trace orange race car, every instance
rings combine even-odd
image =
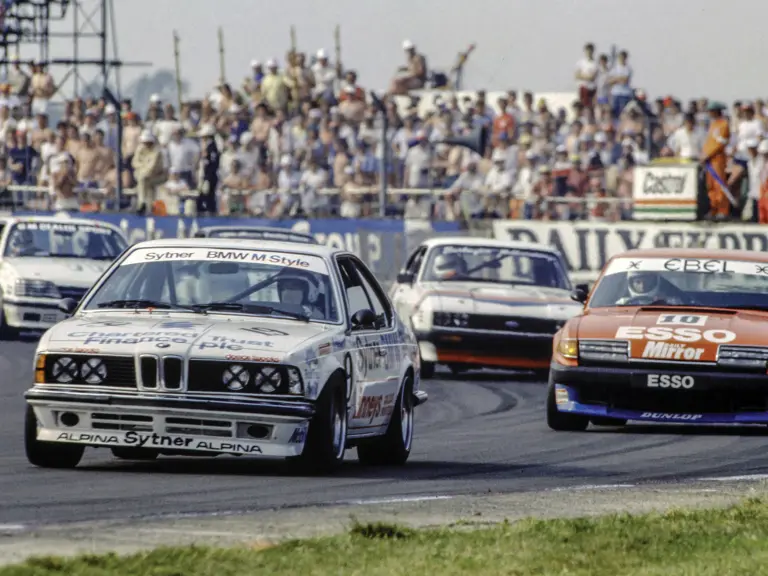
[[[554,337],[547,401],[547,424],[554,430],[585,430],[590,422],[596,425],[620,426],[631,420],[683,423],[727,423],[768,424],[768,254],[746,251],[686,249],[631,250],[609,260],[589,295],[576,289],[571,296],[586,305],[582,314],[569,320]]]

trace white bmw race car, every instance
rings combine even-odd
[[[553,336],[566,320],[582,312],[583,305],[571,299],[572,287],[561,254],[549,247],[535,244],[466,237],[443,237],[425,241],[412,253],[391,289],[390,296],[404,321],[410,321],[420,346],[422,377],[432,377],[436,364],[445,364],[455,372],[479,368],[532,370],[543,373],[548,372],[551,360]]]
[[[0,337],[12,337],[21,329],[46,329],[67,317],[60,305],[62,299],[79,300],[128,245],[122,233],[117,227],[93,220],[55,217],[30,216],[0,219]]]
[[[72,312],[73,316],[45,332],[36,351],[34,386],[28,391],[25,439],[28,461],[40,467],[72,468],[78,464],[86,446],[107,447],[120,459],[153,459],[162,454],[227,454],[290,458],[295,457],[314,470],[331,471],[343,460],[346,448],[356,446],[360,462],[376,464],[404,464],[411,451],[415,407],[428,399],[420,387],[418,347],[410,329],[399,320],[387,295],[368,268],[354,254],[318,245],[233,239],[194,239],[144,241],[129,248],[108,270]]]

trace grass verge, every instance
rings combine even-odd
[[[198,547],[164,548],[131,556],[89,555],[68,559],[49,557],[33,558],[22,564],[0,568],[0,576],[181,576],[308,575],[323,574],[346,575],[433,575],[476,574],[486,576],[555,574],[609,576],[728,575],[768,575],[768,499],[753,499],[729,508],[706,510],[680,510],[636,516],[618,515],[590,518],[524,521],[475,530],[453,529],[416,530],[385,524],[356,524],[348,534],[326,538],[288,542],[271,547],[256,546],[227,549]]]

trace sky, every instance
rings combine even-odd
[[[748,0],[544,0],[280,0],[114,0],[118,56],[125,61],[152,62],[155,68],[174,68],[172,31],[179,33],[182,76],[190,84],[190,97],[200,97],[216,83],[219,73],[217,27],[224,28],[227,80],[239,86],[253,59],[277,58],[281,63],[290,44],[290,26],[295,25],[298,48],[311,53],[322,47],[333,55],[335,25],[341,26],[342,62],[358,71],[360,84],[369,89],[385,89],[396,68],[403,64],[402,41],[410,38],[427,57],[430,67],[450,69],[458,53],[474,42],[478,45],[466,67],[464,89],[568,91],[575,90],[574,71],[585,41],[592,41],[600,52],[609,52],[612,44],[629,51],[635,86],[645,89],[652,98],[669,94],[685,99],[702,96],[729,101],[740,98],[768,98],[766,24],[768,20],[768,1]],[[52,57],[72,58],[71,40],[56,40],[51,43]],[[98,42],[84,39],[80,47],[81,57],[99,58]],[[123,85],[152,68],[125,68],[121,76]],[[90,11],[97,0],[81,0],[83,8]],[[72,21],[58,23],[58,29],[71,30]]]

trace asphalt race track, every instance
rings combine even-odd
[[[88,450],[82,464],[74,471],[43,470],[27,464],[23,448],[23,392],[31,382],[35,341],[0,343],[0,524],[38,524],[162,515],[240,511],[381,498],[536,490],[559,487],[680,480],[702,477],[752,474],[768,471],[767,431],[762,428],[684,428],[673,426],[630,425],[625,431],[591,428],[585,433],[558,433],[548,430],[544,420],[544,384],[490,373],[456,377],[446,374],[426,384],[431,400],[418,410],[414,452],[404,468],[364,468],[357,463],[355,450],[348,451],[348,464],[333,478],[299,476],[281,463],[261,462],[239,458],[162,458],[149,464],[115,461],[107,449]]]

